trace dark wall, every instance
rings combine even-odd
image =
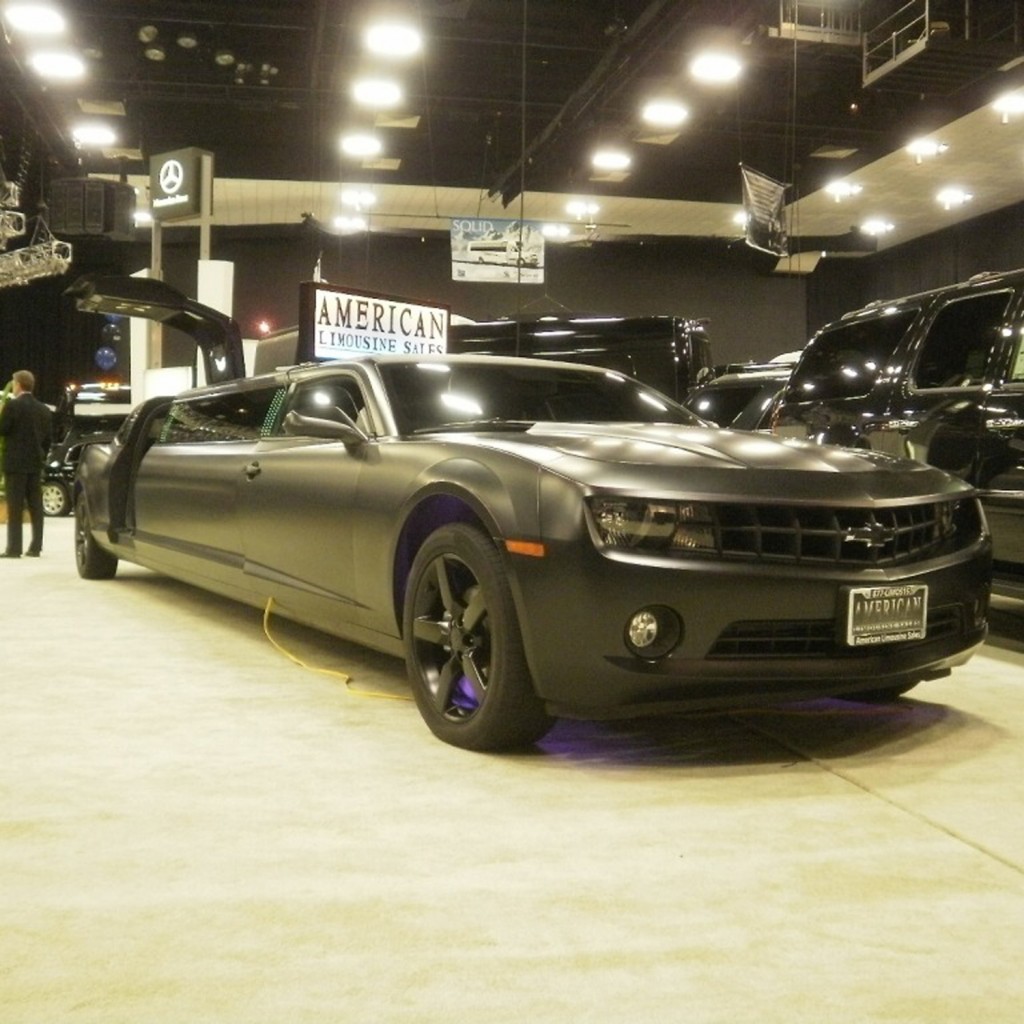
[[[451,278],[447,236],[330,236],[304,225],[262,229],[216,229],[210,256],[235,264],[235,314],[246,336],[255,337],[261,318],[280,328],[297,323],[299,282],[312,279],[319,258],[325,280],[359,289],[450,304],[452,311],[477,319],[520,313],[670,314],[708,318],[715,357],[720,362],[765,358],[802,346],[811,332],[825,323],[876,298],[894,297],[962,280],[976,273],[1024,267],[1024,208],[1021,204],[869,257],[824,259],[807,278],[763,273],[742,248],[712,241],[674,241],[638,243],[595,243],[588,247],[549,246],[545,286],[454,283]],[[132,273],[151,262],[148,235],[133,243],[75,242],[75,264],[66,276],[0,290],[0,380],[7,381],[15,369],[26,367],[38,373],[40,397],[52,402],[65,381],[98,377],[93,357],[102,340],[103,318],[76,313],[62,292],[81,272]],[[197,228],[166,229],[163,256],[166,281],[194,296],[196,292]],[[192,363],[191,346],[178,340],[164,348],[167,366]]]
[[[548,246],[545,285],[513,285],[455,282],[451,278],[449,241],[445,236],[410,237],[370,234],[337,238],[299,229],[257,237],[240,232],[215,235],[210,255],[235,263],[235,313],[245,336],[257,336],[256,325],[264,316],[278,328],[298,322],[298,282],[312,279],[318,257],[324,279],[343,286],[448,304],[453,312],[479,320],[514,314],[575,313],[598,315],[668,314],[708,318],[715,356],[720,361],[768,357],[803,344],[806,331],[806,280],[762,273],[724,243],[595,243],[588,247]],[[165,279],[194,295],[196,249],[191,239],[164,249]]]

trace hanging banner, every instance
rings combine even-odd
[[[746,220],[746,242],[751,247],[780,256],[788,255],[788,238],[783,226],[782,209],[786,185],[741,164],[743,187],[743,203]]]
[[[491,218],[458,218],[451,221],[452,278],[456,281],[540,284],[544,283],[544,237],[539,223],[515,220],[498,220]]]

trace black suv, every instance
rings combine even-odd
[[[979,487],[993,536],[997,575],[1024,587],[1024,269],[1011,272],[979,275],[959,284],[890,301],[877,301],[824,327],[814,336],[802,354],[774,416],[773,429],[777,434],[913,457],[952,472]]]

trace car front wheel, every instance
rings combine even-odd
[[[455,746],[476,751],[495,751],[525,746],[544,736],[554,722],[533,690],[511,591],[506,580],[499,552],[485,535],[470,525],[458,523],[440,528],[427,539],[414,560],[406,590],[403,619],[407,668],[411,685],[420,713],[435,736]]]
[[[70,497],[67,487],[63,483],[55,481],[47,481],[42,484],[41,489],[43,511],[46,516],[64,516],[69,514],[71,510]]]
[[[75,507],[75,553],[77,569],[81,578],[92,580],[109,579],[115,576],[119,560],[100,547],[92,536],[90,519],[84,497],[79,494]]]

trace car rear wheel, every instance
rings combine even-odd
[[[114,578],[118,564],[118,559],[101,548],[92,536],[90,519],[84,497],[79,495],[75,507],[75,553],[78,572],[82,578],[92,580]]]
[[[46,516],[64,516],[69,514],[71,510],[70,497],[67,487],[62,483],[55,481],[47,481],[42,484],[41,489],[43,511]]]
[[[437,737],[455,746],[478,751],[502,750],[528,745],[543,736],[554,723],[534,691],[526,661],[515,608],[498,551],[478,529],[459,523],[440,528],[427,539],[415,558],[407,585],[404,609],[404,631],[407,666],[410,682],[421,715]]]

